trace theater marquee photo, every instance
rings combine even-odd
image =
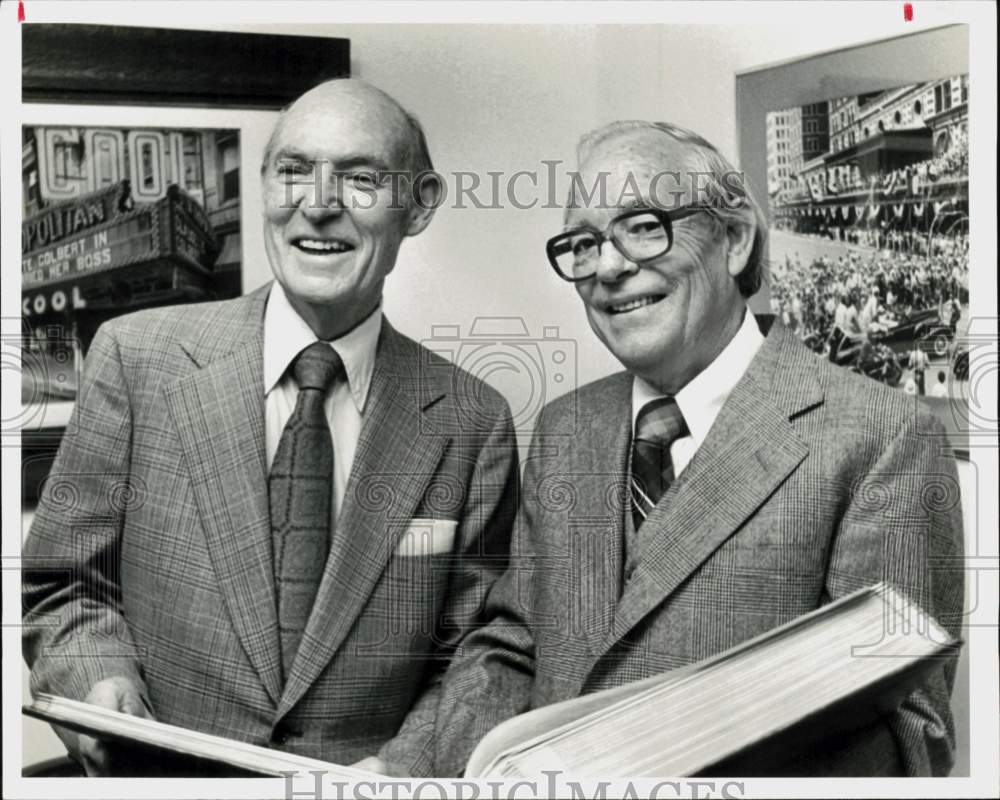
[[[24,126],[22,148],[22,281],[24,444],[24,496],[27,503],[37,496],[38,482],[45,476],[53,439],[65,425],[76,394],[81,362],[99,325],[115,316],[156,306],[234,297],[241,293],[240,181],[240,142],[237,130],[48,126]]]

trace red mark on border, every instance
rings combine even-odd
[[[903,6],[903,11],[904,21],[908,22],[912,21],[913,17],[913,8],[912,3],[906,2]]]
[[[19,0],[18,5],[18,10],[17,14],[19,23],[25,21],[25,14],[23,0]]]

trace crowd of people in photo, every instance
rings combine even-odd
[[[898,249],[851,250],[837,257],[821,256],[804,262],[797,252],[772,265],[771,297],[773,309],[787,326],[815,349],[829,354],[832,344],[841,341],[855,342],[859,348],[870,342],[877,343],[883,336],[915,315],[928,310],[937,312],[937,321],[954,331],[968,301],[968,235],[934,236],[922,252],[903,252]],[[926,368],[920,355],[903,360],[914,366]]]

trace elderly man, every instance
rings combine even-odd
[[[591,133],[579,145],[580,177],[565,214],[565,230],[547,244],[552,267],[579,294],[594,333],[627,369],[559,398],[543,409],[527,461],[510,568],[489,596],[490,623],[463,641],[446,678],[438,719],[437,770],[442,774],[460,772],[471,749],[487,730],[514,714],[697,662],[867,585],[887,580],[956,633],[962,601],[961,555],[961,522],[955,464],[940,446],[941,425],[899,393],[819,359],[774,320],[754,317],[746,303],[762,282],[765,232],[760,214],[736,173],[710,143],[689,131],[667,124],[621,121]],[[943,775],[953,763],[954,732],[949,703],[955,664],[942,662],[891,716],[787,762],[783,774],[844,775]],[[579,190],[604,180],[612,206],[588,204]]]
[[[32,669],[32,688],[196,729],[343,764],[371,755],[396,735],[383,760],[415,773],[429,760],[438,681],[455,642],[474,624],[490,584],[504,570],[516,500],[516,451],[509,409],[501,396],[392,329],[381,311],[383,287],[403,240],[428,226],[440,192],[420,126],[390,96],[357,80],[320,84],[281,113],[263,162],[264,243],[275,281],[237,300],[148,311],[115,319],[100,329],[88,354],[81,393],[24,549],[25,656]],[[90,738],[66,736],[67,745],[93,775],[113,771],[113,751]]]

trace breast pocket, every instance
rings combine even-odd
[[[398,540],[377,588],[370,601],[366,613],[368,620],[360,647],[368,654],[413,657],[432,650],[445,601],[454,560],[452,553],[458,521],[444,519],[413,519]]]

